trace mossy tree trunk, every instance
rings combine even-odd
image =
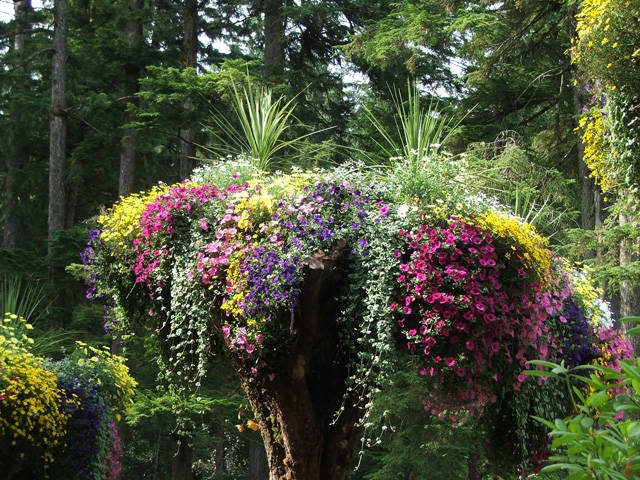
[[[231,357],[260,428],[268,458],[270,480],[339,480],[348,478],[353,452],[362,432],[358,422],[363,413],[362,400],[347,396],[347,357],[340,347],[338,323],[339,307],[337,300],[343,283],[343,272],[340,266],[343,249],[338,248],[330,257],[318,254],[308,259],[305,266],[304,283],[298,308],[291,315],[286,360],[277,365],[273,363],[252,372],[253,360],[230,351]]]

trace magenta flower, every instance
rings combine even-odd
[[[410,259],[400,265],[396,277],[401,294],[396,300],[405,305],[406,310],[395,307],[390,310],[407,337],[407,348],[426,372],[433,368],[433,380],[439,385],[432,392],[427,403],[429,409],[436,411],[466,408],[477,411],[495,399],[496,379],[516,378],[528,358],[540,357],[539,342],[551,334],[544,322],[562,309],[562,289],[543,292],[539,285],[521,276],[519,270],[525,268],[516,255],[506,260],[498,255],[506,249],[495,245],[497,241],[490,233],[452,216],[445,227],[432,227],[424,225],[415,231],[400,233],[406,241],[405,250],[395,257]],[[507,345],[517,345],[516,351],[523,353],[515,361]],[[416,317],[421,322],[419,328],[414,327]]]

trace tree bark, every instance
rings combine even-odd
[[[627,279],[622,281],[620,292],[620,317],[640,315],[640,286],[637,281]],[[620,246],[620,264],[622,267],[638,260],[638,255],[633,252],[637,252],[639,240],[636,238],[628,238],[623,240]],[[619,222],[620,226],[624,226],[635,220],[624,215],[619,215]],[[636,349],[640,346],[636,337],[633,337],[632,340]]]
[[[601,194],[587,166],[584,161],[584,146],[578,134],[576,147],[578,172],[578,176],[581,194],[581,228],[587,230],[592,230],[601,224]],[[583,108],[586,104],[586,100],[584,92],[579,86],[581,82],[574,66],[572,70],[572,84],[577,84],[572,86],[573,109],[577,118],[581,113]],[[570,29],[569,34],[572,40],[576,37],[576,17],[577,11],[575,7],[569,10],[569,21]],[[594,252],[590,252],[587,256],[589,258],[594,256]]]
[[[64,229],[65,215],[65,173],[67,128],[66,113],[67,108],[66,93],[67,31],[67,0],[55,0],[55,22],[53,42],[52,75],[52,87],[50,133],[49,176],[49,199],[48,222],[49,255],[53,254],[51,241],[59,230]]]
[[[343,245],[328,256],[317,254],[308,260],[304,269],[304,281],[299,306],[290,316],[289,337],[281,348],[288,348],[286,363],[280,364],[265,359],[266,364],[255,371],[254,360],[229,349],[230,357],[235,366],[260,428],[268,459],[270,480],[339,480],[348,478],[353,452],[361,433],[358,423],[363,414],[363,401],[347,393],[347,369],[348,359],[340,347],[337,319],[340,312],[337,301],[343,281],[343,272],[340,266],[343,256]]]
[[[273,75],[282,73],[284,62],[285,26],[285,21],[282,9],[284,5],[283,0],[264,0],[263,6],[264,12],[264,63]]]
[[[138,80],[141,66],[139,60],[136,56],[136,51],[142,40],[143,31],[141,22],[138,14],[144,5],[144,0],[129,0],[130,18],[126,25],[124,33],[129,47],[128,60],[124,66],[125,78],[124,84],[125,112],[123,118],[123,135],[121,141],[119,187],[119,196],[125,196],[134,192],[135,184],[137,139],[134,130],[125,126],[132,120],[128,105],[135,102],[135,95],[139,90]]]
[[[182,55],[182,62],[183,68],[197,68],[198,38],[197,39],[198,13],[198,2],[195,0],[186,0],[184,5],[183,14],[183,32]],[[189,177],[193,170],[196,151],[195,143],[196,137],[196,133],[193,125],[180,129],[180,178],[184,179]],[[186,111],[192,110],[189,101],[185,106]]]
[[[252,438],[249,442],[249,453],[248,457],[249,469],[249,480],[266,480],[268,477],[268,465],[265,448],[261,440],[257,441]]]
[[[2,223],[3,227],[3,248],[16,248],[21,242],[20,216],[18,211],[20,200],[19,176],[21,168],[26,164],[28,156],[28,142],[25,136],[29,130],[25,125],[23,109],[21,105],[13,105],[9,112],[13,127],[10,136],[7,154]],[[14,9],[15,27],[13,49],[16,64],[22,63],[25,50],[25,42],[29,28],[29,20],[28,16],[31,9],[31,0],[14,0]],[[14,98],[20,98],[25,91],[26,71],[19,69],[20,74],[15,83]]]
[[[192,480],[193,476],[192,470],[193,454],[193,448],[190,444],[191,439],[183,436],[178,436],[174,439],[175,451],[171,464],[171,480]]]
[[[215,446],[214,465],[214,473],[215,477],[222,477],[224,478],[227,473],[225,455],[225,444],[224,439],[221,439],[216,442]]]

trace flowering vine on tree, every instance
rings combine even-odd
[[[518,390],[527,379],[523,374],[528,359],[566,360],[569,364],[586,363],[601,355],[600,338],[610,343],[618,335],[610,331],[610,314],[584,276],[555,256],[535,230],[492,201],[480,196],[460,199],[459,192],[437,191],[441,198],[404,197],[393,175],[370,177],[354,166],[279,174],[258,173],[243,163],[222,163],[199,171],[190,181],[125,198],[101,216],[84,255],[92,296],[104,296],[110,306],[109,328],[125,336],[135,323],[144,325],[160,342],[164,377],[176,390],[198,388],[211,354],[224,350],[237,370],[261,430],[269,458],[271,478],[345,478],[372,391],[382,385],[396,358],[408,352],[424,381],[425,411],[451,418],[463,411],[479,415],[507,387]]]

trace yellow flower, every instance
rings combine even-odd
[[[252,420],[247,420],[246,424],[248,428],[254,431],[256,431],[260,428],[259,424]]]
[[[528,270],[535,274],[542,285],[546,285],[548,272],[550,271],[552,258],[551,253],[548,249],[548,240],[537,233],[533,226],[523,222],[518,218],[502,212],[490,211],[480,214],[476,219],[470,219],[471,223],[475,223],[510,245],[512,250],[517,254],[524,265]]]
[[[148,204],[152,203],[158,196],[165,194],[168,190],[181,184],[176,184],[172,185],[158,185],[153,187],[147,192],[134,193],[126,197],[123,197],[106,212],[98,218],[98,223],[102,231],[101,236],[101,240],[106,243],[115,247],[124,247],[131,246],[133,240],[139,232],[139,228],[138,224],[141,216]]]
[[[45,369],[43,360],[29,352],[24,344],[10,341],[5,343],[0,350],[0,382],[3,398],[0,404],[0,437],[10,438],[13,445],[26,440],[31,448],[44,449],[59,444],[66,434],[66,426],[68,417],[61,409],[63,393],[58,387],[54,373]],[[0,325],[0,331],[4,332],[3,339],[14,334],[17,329],[3,321]],[[46,462],[49,458],[44,451],[43,457]]]
[[[612,171],[610,161],[613,152],[606,135],[607,129],[602,113],[599,109],[593,109],[590,113],[580,119],[579,125],[582,130],[582,136],[581,138],[584,148],[583,160],[591,172],[596,183],[606,192],[614,189],[615,181],[608,172]]]

